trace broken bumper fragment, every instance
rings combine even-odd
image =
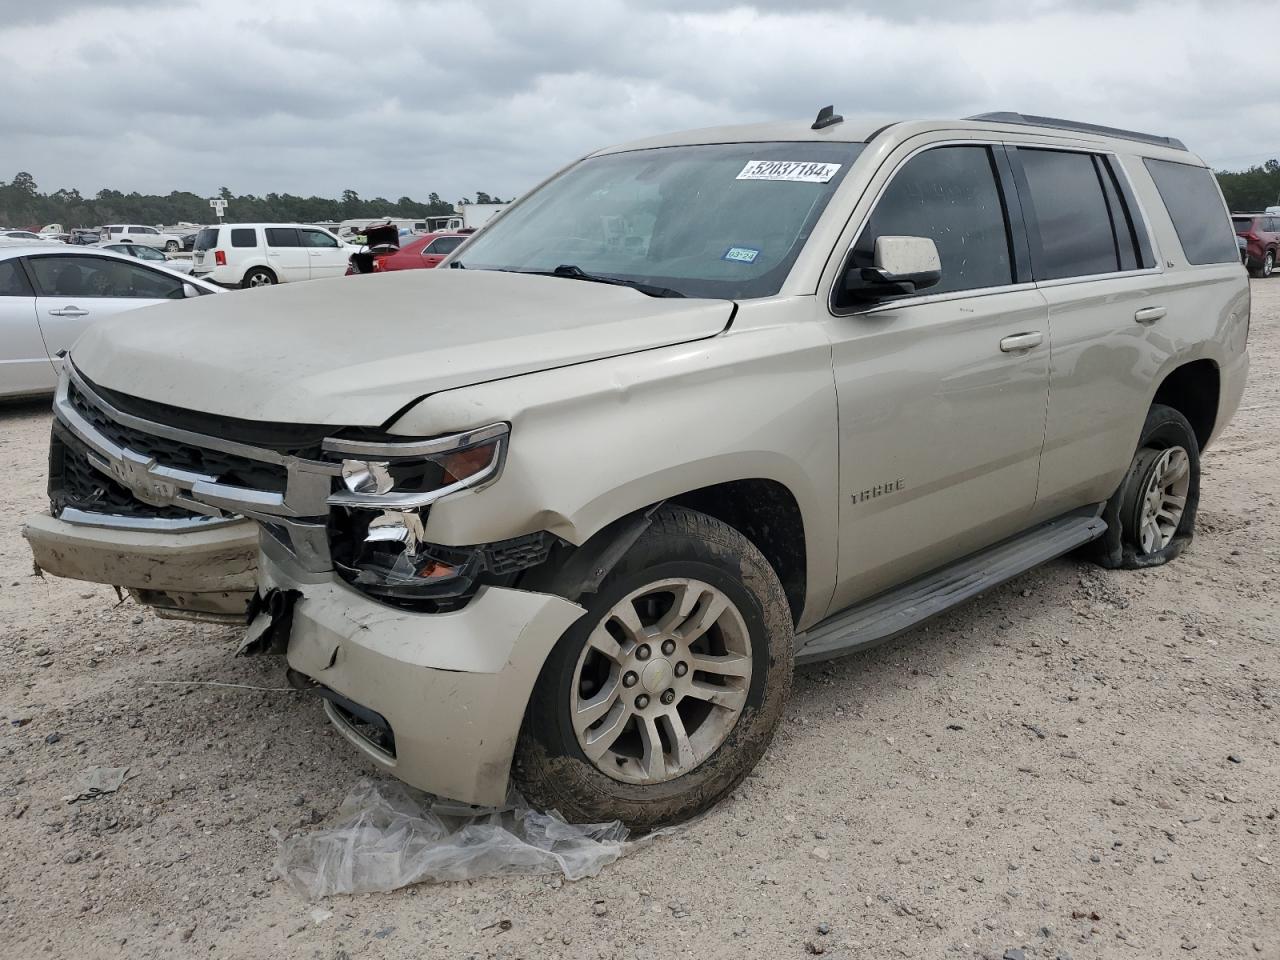
[[[258,536],[256,525],[247,521],[222,524],[205,530],[166,532],[74,524],[44,513],[30,517],[21,530],[30,546],[36,566],[42,571],[61,577],[113,585],[129,590],[136,598],[155,607],[160,614],[194,619],[241,620],[255,588],[255,568]]]
[[[505,800],[512,757],[525,709],[544,660],[566,629],[585,611],[579,605],[555,596],[496,586],[483,586],[463,609],[446,613],[419,613],[388,606],[370,598],[332,575],[308,573],[282,548],[264,536],[259,561],[258,587],[262,597],[290,597],[289,602],[265,602],[259,617],[281,616],[287,606],[287,658],[294,683],[314,683],[336,728],[379,767],[422,790],[468,803],[496,806]],[[261,633],[265,624],[256,620],[250,631]]]

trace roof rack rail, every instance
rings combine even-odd
[[[980,114],[964,118],[971,121],[983,121],[1022,125],[1032,125],[1119,138],[1182,150],[1188,150],[1183,142],[1175,138],[1081,122],[1018,113],[1010,111],[999,111]]]

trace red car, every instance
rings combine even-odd
[[[466,239],[468,235],[455,232],[437,232],[407,238],[403,245],[397,248],[389,243],[373,245],[367,252],[354,255],[347,275],[372,272],[385,272],[410,269],[434,268]]]
[[[1246,264],[1251,274],[1257,277],[1270,277],[1274,272],[1280,253],[1280,215],[1270,214],[1248,214],[1232,213],[1232,224],[1236,234],[1244,238],[1247,244],[1246,253]]]

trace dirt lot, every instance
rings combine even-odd
[[[0,409],[0,448],[10,479],[0,518],[0,933],[9,957],[579,957],[583,958],[748,957],[1175,957],[1280,957],[1280,603],[1280,484],[1274,450],[1280,430],[1280,279],[1255,283],[1252,379],[1236,421],[1207,456],[1199,534],[1187,555],[1169,567],[1135,573],[1106,572],[1070,559],[1052,563],[875,652],[804,671],[769,758],[735,795],[704,819],[577,884],[541,877],[442,885],[324,902],[325,920],[273,876],[273,831],[324,822],[367,766],[329,729],[318,705],[295,693],[188,685],[198,679],[280,688],[283,666],[271,658],[233,659],[236,631],[160,621],[102,588],[34,577],[18,524],[43,506],[46,403]],[[64,800],[82,767],[129,765],[131,779],[114,795],[70,806]]]

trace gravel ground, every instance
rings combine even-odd
[[[10,466],[10,490],[0,512],[0,937],[8,957],[562,957],[579,958],[754,957],[1177,957],[1280,957],[1280,648],[1274,592],[1280,580],[1275,442],[1280,424],[1280,279],[1254,283],[1253,374],[1239,415],[1207,458],[1198,538],[1174,565],[1141,572],[1108,572],[1068,558],[1035,571],[876,651],[803,671],[769,757],[733,796],[701,820],[576,884],[542,876],[448,884],[324,902],[325,918],[273,876],[273,834],[324,822],[367,767],[329,728],[317,703],[285,690],[280,661],[234,658],[235,630],[160,621],[102,587],[34,577],[18,524],[43,506],[47,403],[0,408],[0,450]],[[62,799],[89,765],[130,766],[119,793],[72,805]],[[188,680],[218,680],[277,689],[263,691],[191,685]]]

